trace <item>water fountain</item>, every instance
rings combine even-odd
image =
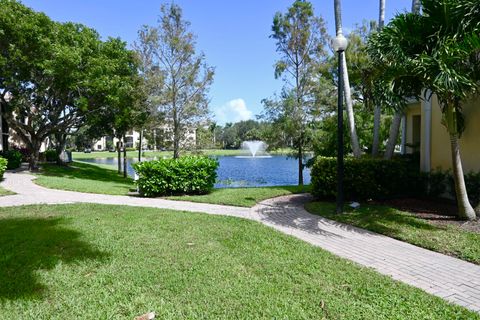
[[[246,157],[261,158],[267,158],[272,157],[267,154],[265,154],[265,151],[267,147],[266,143],[263,141],[253,140],[255,141],[244,141],[241,146],[242,150],[248,151],[251,155]]]

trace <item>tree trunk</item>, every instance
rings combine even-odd
[[[120,138],[118,138],[117,145],[117,160],[118,174],[122,173],[121,172],[121,145]]]
[[[372,155],[373,157],[377,157],[379,152],[380,136],[380,131],[381,113],[381,109],[380,105],[376,105],[374,111],[374,125],[373,132],[372,151]]]
[[[355,124],[353,105],[353,102],[351,96],[351,91],[348,73],[348,69],[346,61],[346,57],[345,53],[342,53],[343,67],[342,69],[343,73],[344,90],[346,103],[346,107],[347,119],[352,149],[353,153],[356,158],[360,157],[361,153],[357,134]],[[334,0],[335,17],[336,31],[337,36],[343,35],[342,27],[341,12],[341,4],[340,0]]]
[[[469,201],[467,192],[465,184],[463,170],[461,161],[460,150],[458,140],[458,135],[450,133],[451,146],[452,158],[452,167],[454,180],[455,184],[455,188],[458,210],[458,217],[467,220],[473,220],[476,218],[476,214],[472,206]]]
[[[392,158],[395,150],[396,143],[398,138],[399,130],[403,113],[404,112],[397,111],[394,116],[390,127],[389,136],[384,156],[385,157],[383,158],[388,160]]]
[[[303,155],[302,144],[300,143],[298,150],[298,170],[299,168],[298,177],[298,184],[299,186],[303,186],[304,182],[303,177]]]
[[[179,126],[177,121],[174,121],[174,132],[173,143],[174,153],[173,157],[174,159],[178,159],[180,156],[180,133]]]
[[[62,165],[65,163],[64,162],[61,158],[61,156],[65,148],[66,143],[67,139],[67,135],[66,134],[58,133],[56,135],[55,133],[56,143],[55,148],[57,156],[57,157],[56,161],[58,165]]]
[[[139,144],[138,157],[138,161],[141,162],[142,148],[142,134],[143,130],[141,129],[139,133]]]
[[[125,142],[126,140],[125,136],[123,136],[123,169],[123,177],[126,178],[127,178],[127,157],[126,144]]]
[[[372,156],[374,157],[378,156],[379,150],[380,139],[379,138],[380,134],[381,112],[381,106],[377,104],[374,110],[374,127],[373,131],[372,152]],[[385,0],[379,0],[379,19],[378,30],[381,30],[383,28],[385,19]]]
[[[39,143],[36,140],[32,139],[30,148],[29,166],[29,170],[33,172],[38,171],[39,167],[38,165],[41,143]]]

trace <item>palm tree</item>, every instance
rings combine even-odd
[[[374,126],[373,133],[372,152],[372,156],[376,157],[378,155],[379,145],[379,134],[380,130],[381,112],[381,105],[377,103],[374,110]],[[378,30],[381,30],[383,28],[385,20],[385,0],[380,0],[379,3],[379,17]]]
[[[478,65],[480,58],[480,15],[472,16],[471,13],[478,9],[478,2],[470,0],[421,0],[424,15],[416,14],[400,14],[386,27],[379,33],[373,36],[369,42],[369,52],[375,63],[385,66],[385,71],[391,78],[392,87],[405,88],[406,78],[416,80],[420,85],[411,94],[420,98],[422,88],[429,90],[438,97],[443,117],[443,122],[450,136],[452,163],[459,217],[470,220],[476,219],[475,212],[469,202],[465,184],[459,146],[459,140],[465,128],[464,116],[461,102],[475,94],[479,89],[479,80]]]
[[[395,113],[390,127],[388,140],[384,156],[385,159],[391,159],[394,153],[395,147],[398,137],[401,121],[404,114],[404,110],[398,109]],[[421,4],[420,0],[412,0],[412,14],[420,14]]]
[[[344,83],[344,89],[346,104],[347,121],[351,140],[351,145],[353,153],[356,158],[360,157],[361,153],[359,142],[356,130],[355,123],[353,107],[353,103],[351,94],[351,90],[349,78],[345,52],[343,52],[340,57],[343,61],[343,67],[342,72]],[[336,36],[343,35],[341,15],[341,0],[334,0],[335,21],[336,27]]]

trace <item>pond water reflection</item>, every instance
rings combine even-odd
[[[296,159],[278,155],[269,157],[246,157],[220,156],[216,157],[219,163],[217,182],[214,186],[218,188],[241,187],[272,186],[281,185],[296,185],[298,182],[298,163]],[[117,165],[117,158],[105,158],[103,159],[82,159],[81,161],[93,163],[112,165]],[[133,177],[135,173],[131,165],[139,160],[130,157],[127,161],[127,171],[129,176]],[[310,169],[304,168],[304,184],[310,184]]]

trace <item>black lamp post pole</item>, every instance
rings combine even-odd
[[[338,50],[338,90],[337,131],[337,192],[336,213],[343,213],[344,201],[344,190],[343,186],[344,174],[344,147],[343,124],[343,72],[343,63],[342,54],[344,54],[344,50]]]

